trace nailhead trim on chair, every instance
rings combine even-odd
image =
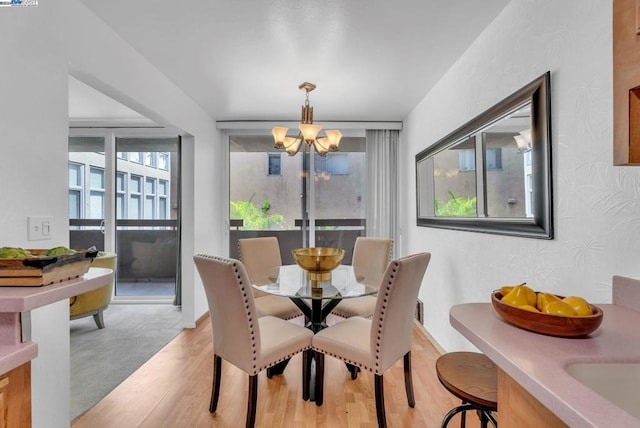
[[[385,288],[384,296],[383,301],[379,315],[378,322],[377,338],[375,346],[375,368],[374,373],[379,374],[383,374],[379,372],[380,368],[380,364],[379,363],[381,350],[380,347],[380,343],[382,332],[382,327],[387,306],[388,299],[391,285],[392,285],[399,266],[399,264],[395,263],[391,274],[390,275],[390,279]]]
[[[288,354],[288,355],[270,363],[259,367],[256,364],[257,359],[256,342],[255,344],[256,338],[254,324],[254,315],[249,311],[249,307],[246,286],[241,282],[237,263],[233,261],[232,265],[236,274],[236,279],[239,285],[243,295],[249,323],[250,335],[252,343],[253,364],[253,375],[256,375],[263,370],[290,358],[301,352],[311,348],[311,346],[303,347]],[[198,256],[229,263],[229,259],[216,256],[212,256],[203,254],[199,254]]]

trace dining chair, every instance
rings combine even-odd
[[[251,283],[258,285],[263,285],[275,282],[274,276],[277,275],[278,269],[282,264],[281,259],[279,243],[277,237],[258,237],[256,238],[248,238],[238,239],[237,243],[240,259],[244,265]],[[254,288],[251,288],[255,298],[256,307],[259,316],[271,315],[286,320],[295,318],[303,315],[300,309],[289,299],[268,294]]]
[[[355,316],[337,323],[317,333],[313,338],[312,343],[316,363],[315,398],[317,406],[322,405],[323,399],[324,359],[325,354],[342,360],[349,364],[371,371],[374,375],[376,410],[378,424],[380,428],[386,427],[383,385],[383,374],[402,357],[404,365],[405,388],[409,407],[415,407],[411,370],[411,351],[414,308],[418,297],[418,292],[431,257],[430,253],[419,253],[390,261],[381,280],[373,320]]]
[[[234,365],[249,375],[246,427],[253,427],[255,423],[258,386],[258,373],[281,362],[290,358],[299,352],[303,352],[303,398],[309,394],[310,365],[312,332],[305,327],[271,316],[258,317],[249,279],[241,261],[231,259],[200,254],[194,256],[194,261],[203,283],[208,304],[213,333],[214,373],[209,411],[213,413],[217,409],[221,380],[222,359]]]
[[[358,281],[368,284],[378,286],[391,258],[393,243],[392,239],[368,237],[357,237],[355,243],[353,252],[352,263],[354,273]],[[344,318],[348,318],[354,316],[360,316],[366,318],[371,318],[374,313],[376,302],[376,296],[366,296],[355,298],[342,300],[331,313]]]

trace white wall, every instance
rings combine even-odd
[[[407,168],[403,180],[403,252],[430,251],[433,255],[420,294],[425,309],[425,326],[446,350],[473,348],[449,323],[448,312],[452,305],[469,302],[490,302],[490,292],[502,285],[526,282],[534,288],[566,295],[581,295],[594,302],[609,302],[611,298],[611,279],[613,274],[640,275],[640,168],[612,166],[612,6],[610,0],[513,0],[410,114],[405,121],[403,163],[413,165],[416,154],[546,71],[551,70],[553,187],[555,223],[555,239],[551,241],[417,227],[415,216],[415,167]]]
[[[77,0],[58,0],[54,2],[42,1],[38,7],[0,9],[0,167],[0,245],[18,246],[29,248],[68,244],[67,182],[68,78],[69,73],[158,122],[173,127],[186,137],[183,164],[185,191],[183,205],[183,320],[185,325],[193,325],[195,319],[206,311],[206,300],[192,263],[193,252],[225,253],[227,245],[222,245],[223,223],[215,202],[221,198],[220,188],[211,183],[222,182],[222,161],[218,155],[219,134],[213,121],[199,107]],[[33,427],[69,427],[69,349],[68,304],[61,302],[33,312],[33,339],[39,343],[39,354],[32,365]],[[52,241],[27,242],[27,219],[28,215],[46,215],[53,219]]]

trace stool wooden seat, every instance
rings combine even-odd
[[[440,356],[436,362],[436,371],[439,380],[445,388],[455,396],[462,400],[462,405],[451,410],[444,418],[441,426],[444,428],[455,415],[462,412],[461,428],[465,426],[467,410],[476,410],[480,419],[482,428],[486,428],[489,421],[496,428],[497,422],[491,413],[497,411],[497,366],[483,354],[472,352],[452,352]]]

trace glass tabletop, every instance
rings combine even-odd
[[[271,282],[264,285],[252,285],[259,290],[271,294],[285,297],[311,299],[341,299],[373,295],[378,292],[378,288],[359,282],[354,273],[352,266],[342,265],[333,270],[330,280],[312,281],[307,278],[307,272],[297,265],[288,265],[280,267],[268,276]]]

